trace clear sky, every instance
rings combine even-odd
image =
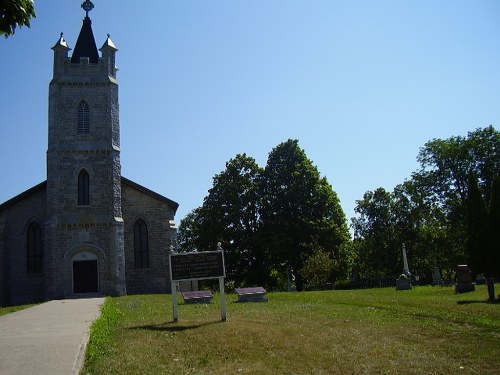
[[[390,191],[418,168],[416,157],[420,147],[433,138],[446,138],[491,125],[500,130],[500,0],[343,1],[329,0],[197,0],[134,1],[94,0],[95,8],[90,14],[98,48],[103,44],[108,32],[118,49],[117,61],[120,90],[121,158],[122,175],[179,203],[177,222],[202,202],[212,184],[212,177],[225,169],[225,163],[239,153],[250,155],[264,168],[271,149],[289,138],[295,139],[337,193],[348,219],[354,216],[355,203],[367,191],[382,187]],[[52,48],[62,31],[70,47],[74,47],[84,15],[79,0],[35,1],[37,17],[31,27],[17,30],[14,36],[0,42],[0,204],[46,179],[48,86],[52,73]]]

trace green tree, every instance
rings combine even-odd
[[[493,181],[492,188],[491,197],[489,205],[489,211],[490,223],[492,230],[492,263],[491,261],[492,268],[492,272],[496,277],[500,276],[500,176],[496,175]]]
[[[322,289],[325,283],[332,281],[332,274],[334,266],[334,263],[331,257],[324,249],[318,248],[311,256],[307,258],[303,267],[299,272],[302,276],[305,284],[305,288],[313,290]]]
[[[181,220],[177,236],[178,246],[178,250],[181,252],[194,252],[200,250],[208,250],[208,247],[203,243],[200,235],[202,229],[204,217],[203,216],[202,208],[200,207],[193,210],[186,215],[186,217]]]
[[[469,190],[467,200],[467,247],[469,259],[472,269],[477,273],[484,273],[487,279],[488,289],[489,301],[493,302],[495,298],[494,285],[494,277],[499,274],[500,266],[498,259],[499,251],[499,244],[498,240],[499,236],[497,232],[498,226],[500,191],[500,183],[498,176],[494,178],[490,194],[490,203],[488,208],[486,205],[483,196],[477,183],[477,178],[472,172],[469,176]]]
[[[418,237],[420,244],[432,238],[435,242],[429,244],[434,251],[428,258],[434,258],[437,264],[444,265],[449,268],[463,260],[466,254],[467,232],[466,218],[468,189],[468,176],[471,171],[478,177],[478,185],[482,193],[485,203],[489,201],[493,178],[500,170],[500,133],[491,126],[484,128],[480,128],[468,133],[466,137],[462,136],[454,136],[447,139],[435,139],[426,143],[419,153],[417,159],[420,164],[420,169],[412,174],[411,182],[414,187],[414,194],[411,199],[416,198],[423,210],[429,214],[423,217],[424,221],[418,230],[423,230]]]
[[[395,222],[395,218],[391,209],[393,205],[393,200],[392,195],[383,188],[379,188],[374,191],[369,191],[365,193],[362,200],[356,201],[355,211],[359,216],[352,219],[352,226],[354,230],[354,237],[357,255],[356,262],[356,273],[362,277],[376,278],[394,276],[401,272],[402,264],[399,260],[399,256],[401,244],[396,232]]]
[[[476,176],[471,172],[469,175],[468,187],[467,208],[466,214],[467,222],[467,241],[466,241],[469,263],[473,271],[477,273],[484,272],[486,265],[486,255],[489,251],[488,247],[490,243],[489,237],[491,232],[489,225],[487,210],[482,194],[478,185]]]
[[[2,35],[6,38],[14,34],[16,27],[20,27],[25,26],[30,27],[30,23],[31,19],[36,17],[33,0],[2,0],[0,3],[0,35]]]
[[[264,230],[265,245],[272,265],[276,268],[290,271],[295,277],[297,287],[300,291],[303,286],[303,278],[299,271],[303,266],[308,257],[313,254],[315,243],[333,254],[334,259],[345,258],[350,248],[346,245],[350,240],[347,223],[338,198],[331,186],[307,157],[303,149],[299,147],[297,140],[288,140],[274,148],[269,155],[262,179],[263,196],[262,219]]]
[[[222,242],[225,252],[226,275],[238,284],[245,282],[250,283],[262,283],[265,276],[265,255],[259,243],[260,209],[260,203],[259,182],[261,170],[253,159],[243,154],[237,156],[226,163],[226,169],[213,178],[213,185],[200,208],[195,209],[181,221],[179,231],[179,246],[182,251],[202,251],[215,249],[217,242]]]
[[[421,166],[420,170],[414,173],[412,178],[420,189],[427,205],[440,209],[445,218],[449,236],[454,239],[453,249],[449,249],[459,254],[463,254],[466,235],[465,213],[468,184],[468,174],[473,171],[478,178],[479,186],[482,190],[485,201],[489,201],[489,197],[494,176],[500,173],[500,133],[491,126],[483,129],[480,128],[468,133],[467,137],[455,136],[445,140],[435,139],[426,143],[419,153],[417,158]]]

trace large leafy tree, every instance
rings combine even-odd
[[[194,210],[181,221],[179,232],[179,246],[182,251],[205,250],[214,248],[219,240],[224,246],[226,257],[226,271],[228,278],[238,284],[257,284],[275,287],[282,283],[287,274],[295,276],[298,289],[302,287],[303,276],[299,273],[308,257],[318,248],[325,249],[333,266],[334,278],[347,278],[352,257],[348,227],[337,197],[328,181],[321,176],[295,140],[289,140],[273,149],[264,170],[257,165],[254,159],[242,154],[226,163],[226,169],[214,177],[213,184],[201,207]]]
[[[494,277],[500,273],[499,250],[500,245],[498,231],[498,224],[500,205],[500,180],[497,175],[493,181],[490,196],[490,203],[487,207],[482,194],[478,186],[477,179],[474,173],[470,173],[468,183],[469,187],[468,191],[466,216],[467,218],[467,248],[469,260],[473,270],[477,273],[481,272],[485,274],[488,286],[489,301],[495,300],[494,285]]]
[[[312,255],[316,244],[331,253],[334,260],[340,261],[349,257],[349,236],[347,223],[338,198],[325,177],[321,177],[319,172],[300,147],[297,140],[289,140],[275,147],[270,153],[264,170],[262,183],[263,195],[262,219],[264,227],[265,244],[273,267],[289,269],[296,278],[296,283],[299,290],[303,288],[303,277],[298,271],[303,267],[308,257]]]
[[[264,255],[261,249],[258,231],[260,224],[259,210],[260,206],[259,182],[261,170],[253,158],[249,157],[245,154],[240,154],[226,163],[226,169],[214,177],[213,185],[204,201],[202,208],[205,220],[204,235],[208,241],[221,241],[224,245],[226,257],[226,269],[229,277],[239,283],[246,281],[253,283],[261,283],[264,272]]]
[[[35,17],[34,0],[0,0],[0,35],[4,35],[6,38],[14,34],[16,28],[24,26],[30,27],[30,20]]]
[[[492,188],[491,197],[489,205],[489,211],[490,223],[492,230],[492,260],[493,274],[499,277],[500,273],[500,176],[496,175],[493,181]]]
[[[244,281],[257,284],[263,280],[264,255],[259,244],[259,212],[260,206],[259,181],[261,170],[255,160],[242,153],[226,163],[226,169],[213,178],[213,185],[205,199],[202,206],[194,210],[181,221],[179,232],[179,246],[182,251],[203,251],[215,249],[217,242],[222,242],[225,252],[225,259],[227,276],[238,284]]]
[[[477,175],[480,187],[484,193],[484,198],[488,202],[494,175],[500,174],[500,133],[491,126],[483,129],[479,129],[468,133],[467,137],[455,136],[445,140],[435,139],[426,143],[419,153],[417,158],[421,166],[420,170],[414,173],[412,177],[424,192],[428,204],[440,208],[445,216],[450,230],[457,239],[459,244],[463,244],[465,237],[465,209],[468,185],[468,176],[471,171]]]

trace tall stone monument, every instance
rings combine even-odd
[[[396,290],[408,290],[412,289],[411,278],[411,273],[410,273],[408,264],[407,255],[404,243],[402,245],[402,251],[404,267],[403,272],[396,281]]]

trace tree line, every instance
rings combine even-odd
[[[405,244],[412,273],[429,282],[435,266],[440,269],[444,278],[452,278],[458,264],[469,264],[475,273],[484,273],[491,278],[498,274],[500,262],[499,217],[500,133],[491,126],[470,132],[465,136],[453,136],[447,139],[434,139],[426,143],[418,152],[419,169],[391,191],[380,188],[365,193],[362,199],[356,201],[356,217],[351,219],[352,239],[347,221],[336,194],[326,178],[322,176],[296,140],[289,140],[275,147],[269,154],[266,166],[262,168],[249,156],[241,153],[226,163],[226,169],[213,178],[213,185],[201,206],[191,212],[181,221],[179,231],[179,251],[200,251],[214,249],[219,241],[225,249],[227,276],[236,285],[264,285],[271,288],[284,288],[289,277],[293,278],[298,289],[320,287],[325,283],[356,278],[360,279],[397,277],[402,271],[401,245]]]
[[[492,277],[500,272],[500,239],[490,234],[500,232],[498,225],[498,188],[498,177],[500,173],[500,133],[490,126],[470,132],[465,136],[453,136],[447,139],[434,139],[426,143],[420,150],[417,157],[420,167],[409,179],[398,185],[390,192],[380,188],[365,193],[362,199],[357,201],[355,211],[359,215],[351,220],[354,233],[355,262],[353,266],[353,274],[362,277],[382,277],[396,274],[401,271],[401,244],[405,243],[412,273],[429,280],[435,267],[439,268],[447,280],[452,278],[458,264],[469,264],[474,274],[485,273]]]

